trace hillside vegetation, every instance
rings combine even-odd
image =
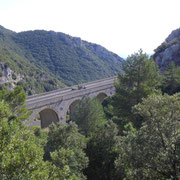
[[[56,124],[51,124],[46,130],[39,127],[26,126],[23,121],[27,120],[29,114],[28,110],[24,108],[26,95],[22,90],[22,88],[17,86],[12,92],[0,91],[0,179],[5,180],[13,179],[32,180],[36,179],[51,180],[124,180],[179,180],[180,174],[180,82],[180,78],[176,79],[178,81],[171,81],[172,85],[171,91],[167,91],[167,86],[169,82],[167,74],[159,74],[159,69],[152,58],[140,51],[130,56],[129,56],[123,65],[123,69],[124,73],[118,76],[115,85],[116,91],[114,95],[105,99],[102,106],[101,102],[97,98],[84,97],[75,105],[71,120],[65,124],[60,122]],[[48,119],[53,123],[53,119]]]
[[[94,80],[112,76],[116,75],[121,72],[121,67],[123,59],[99,45],[90,43],[82,40],[79,38],[75,38],[68,35],[62,33],[58,33],[51,31],[46,31],[40,30],[17,33],[6,29],[0,25],[0,61],[2,65],[1,71],[4,67],[9,67],[13,71],[15,75],[21,74],[22,80],[18,83],[23,86],[25,90],[28,94],[32,94],[59,88],[62,87],[80,83]],[[3,76],[3,73],[0,74]]]
[[[13,41],[13,38],[18,34],[16,33],[8,30],[0,26],[0,78],[1,86],[6,86],[12,88],[12,83],[8,80],[11,79],[16,79],[19,74],[21,78],[21,80],[16,83],[23,86],[25,91],[30,95],[36,93],[53,90],[59,87],[63,87],[66,86],[62,83],[49,72],[42,68],[37,66],[28,59],[25,51]],[[10,77],[7,76],[12,76]]]

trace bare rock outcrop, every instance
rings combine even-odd
[[[9,68],[6,63],[2,62],[0,62],[0,85],[2,85],[8,83],[10,84],[12,88],[17,84],[17,82],[21,81],[23,78],[23,76],[19,74],[18,74]]]
[[[176,65],[180,66],[180,29],[177,29],[173,31],[172,32],[161,45],[154,50],[155,52],[155,54],[153,56],[155,61],[159,66],[161,70],[164,70],[170,62],[174,62]]]

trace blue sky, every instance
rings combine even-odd
[[[124,57],[138,51],[140,48],[149,54],[153,53],[153,50],[164,41],[167,36],[171,33],[171,31],[180,27],[180,20],[179,22],[180,13],[179,9],[180,5],[180,0],[0,0],[0,25],[17,32],[37,29],[52,30],[65,33],[73,36],[80,37],[84,40],[99,44],[112,51],[123,56]]]

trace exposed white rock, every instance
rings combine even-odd
[[[155,50],[155,54],[153,56],[155,61],[159,66],[161,70],[167,69],[166,68],[170,62],[174,62],[176,65],[180,65],[180,29],[177,29],[173,31],[172,32],[166,39],[165,42],[164,42],[156,49]]]
[[[13,88],[17,83],[18,82],[22,80],[23,78],[23,76],[19,74],[18,74],[5,65],[5,63],[4,62],[0,62],[0,73],[1,71],[0,78],[0,85],[7,83],[10,83]]]

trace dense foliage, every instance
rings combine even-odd
[[[28,59],[27,56],[28,52],[25,52],[22,47],[18,46],[13,40],[13,37],[16,36],[16,33],[8,30],[0,26],[0,77],[7,75],[8,68],[9,68],[14,71],[13,72],[12,76],[12,80],[16,80],[16,79],[20,74],[21,81],[18,82],[19,85],[23,86],[24,90],[30,95],[36,93],[38,93],[55,89],[59,87],[64,87],[64,84],[62,83],[54,76],[48,71],[36,65],[30,60],[31,58]],[[7,88],[12,88],[11,82],[10,82],[3,85]]]
[[[66,124],[53,124],[46,129],[42,129],[35,127],[26,127],[22,122],[27,119],[29,112],[24,108],[25,98],[26,95],[21,87],[16,87],[13,91],[9,92],[5,90],[0,91],[0,179],[4,180],[13,179],[44,179],[77,180],[81,179],[98,180],[106,180],[157,179],[163,180],[170,179],[178,180],[180,177],[180,102],[179,83],[180,76],[179,71],[179,67],[172,65],[165,72],[160,75],[157,68],[152,60],[145,54],[140,51],[130,56],[127,61],[123,66],[124,74],[119,76],[115,85],[116,89],[115,95],[106,99],[102,104],[95,98],[84,97],[71,109],[69,122]]]
[[[92,99],[92,100],[88,97],[84,97],[76,106],[73,113],[72,121],[73,121],[78,125],[79,129],[80,132],[87,137],[91,136],[94,133],[100,130],[98,129],[103,126],[107,123],[107,121],[104,114],[103,109],[98,99],[96,98]]]
[[[47,139],[47,143],[45,147],[45,152],[44,159],[50,161],[56,166],[57,170],[60,169],[59,176],[68,166],[70,171],[69,176],[70,177],[75,175],[79,180],[81,179],[85,179],[84,174],[83,176],[82,170],[86,168],[88,164],[88,159],[85,154],[84,150],[86,146],[86,141],[85,137],[78,132],[78,130],[77,125],[73,123],[68,123],[70,124],[64,124],[53,125],[49,127],[48,137]]]
[[[79,130],[79,132],[85,135],[87,139],[87,148],[85,149],[85,153],[86,153],[89,159],[89,164],[87,168],[86,168],[84,172],[87,176],[87,179],[98,179],[105,180],[112,179],[114,172],[114,163],[115,159],[117,156],[117,150],[116,145],[118,141],[118,130],[116,126],[112,121],[108,121],[105,117],[105,115],[103,111],[103,108],[100,102],[97,98],[90,99],[89,97],[85,97],[81,99],[81,100],[76,106],[73,114],[72,121],[76,122],[78,126]]]
[[[120,173],[121,179],[123,176],[129,179],[179,179],[180,171],[180,120],[180,94],[176,94],[172,96],[167,95],[154,95],[154,94],[145,99],[141,103],[135,106],[135,111],[139,114],[144,118],[144,122],[141,127],[138,131],[132,131],[128,132],[126,136],[121,137],[121,140],[119,144],[119,157],[116,162],[117,171]]]
[[[120,68],[122,63],[122,59],[113,53],[98,45],[89,43],[78,38],[74,38],[68,35],[62,33],[58,33],[51,31],[35,31],[31,31],[18,33],[13,39],[17,44],[31,55],[26,57],[31,60],[37,66],[48,71],[63,82],[68,85],[76,84],[106,77],[115,75],[121,71]]]
[[[89,140],[87,144],[87,147],[85,151],[89,159],[89,163],[88,167],[85,171],[86,176],[87,174],[87,179],[92,180],[96,179],[101,180],[117,179],[115,175],[115,167],[114,162],[117,157],[118,157],[117,146],[119,138],[118,135],[118,130],[116,124],[111,121],[110,121],[104,126],[100,127],[98,131],[95,133],[93,135]]]
[[[162,92],[165,93],[172,95],[173,94],[177,92],[180,92],[180,66],[176,66],[174,63],[170,63],[169,66],[168,65],[166,69],[163,73],[163,79],[161,89],[162,87]]]
[[[142,101],[142,98],[147,97],[149,94],[156,93],[159,86],[160,86],[161,82],[160,76],[158,72],[158,68],[155,64],[153,60],[140,50],[139,52],[132,55],[128,57],[122,68],[124,72],[124,74],[120,74],[117,81],[115,85],[116,89],[116,93],[112,98],[112,102],[114,113],[119,119],[120,124],[128,122],[129,120],[133,122],[136,127],[140,127],[142,119],[138,116],[135,116],[132,112],[132,107]]]
[[[9,94],[6,91],[6,95],[2,97],[2,94],[5,94],[5,90],[3,93],[1,90],[0,113],[0,179],[25,179],[49,179],[49,170],[48,166],[52,166],[50,164],[43,161],[43,154],[44,152],[42,147],[38,144],[38,140],[35,136],[33,132],[26,127],[21,122],[22,118],[18,118],[19,114],[13,114],[14,110],[16,109],[16,112],[22,112],[19,106],[23,104],[24,100],[18,97],[24,97],[25,93],[19,91],[19,94],[14,93],[21,88],[18,88]],[[13,106],[11,106],[16,104],[16,108]],[[9,101],[11,98],[11,104]]]
[[[121,72],[121,66],[123,59],[113,53],[98,45],[83,41],[79,38],[74,38],[68,35],[61,33],[42,31],[32,31],[17,33],[8,30],[0,26],[0,78],[6,74],[3,72],[9,68],[13,70],[12,81],[17,79],[20,74],[21,80],[17,83],[22,86],[29,95],[42,92],[48,91],[62,87],[66,85],[71,85],[103,78],[116,75],[117,73]],[[10,82],[5,84],[6,88],[12,84]]]

